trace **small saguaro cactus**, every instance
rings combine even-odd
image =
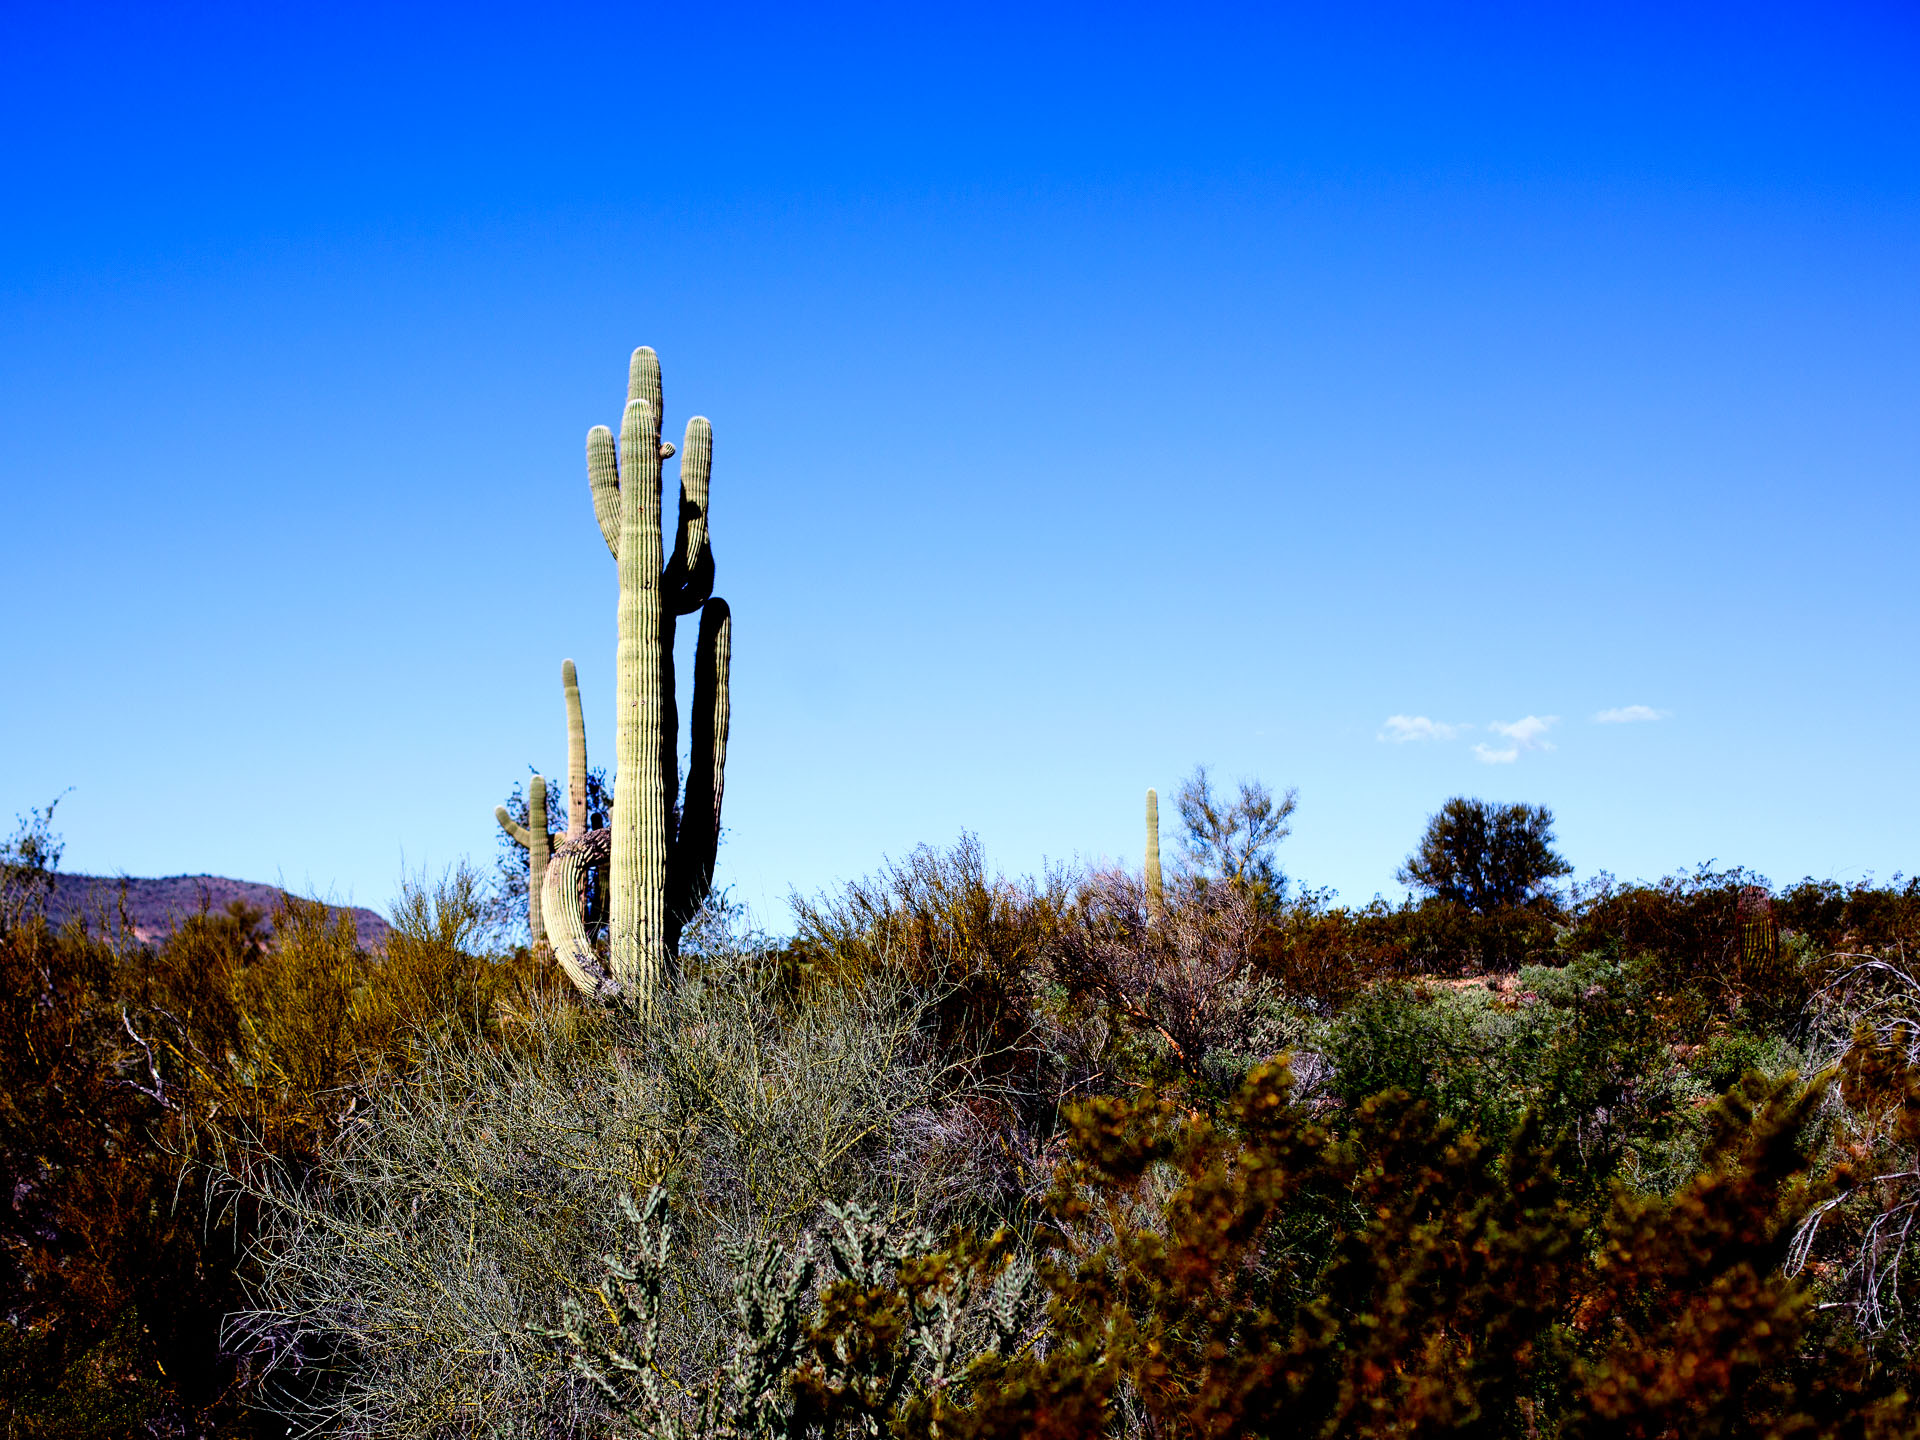
[[[663,560],[661,465],[675,450],[661,440],[662,386],[656,352],[643,346],[630,357],[628,396],[617,442],[608,427],[594,426],[587,438],[588,480],[601,532],[616,562],[619,583],[616,665],[616,779],[610,842],[609,974],[595,976],[587,962],[567,969],[584,990],[628,995],[645,1008],[668,976],[683,928],[709,893],[717,849],[729,722],[730,613],[724,600],[712,596],[714,565],[707,528],[712,439],[709,421],[697,416],[688,422],[680,462],[680,492],[674,551]],[[678,812],[672,801],[680,792],[673,648],[677,617],[701,614],[695,657],[690,771]],[[565,892],[558,864],[550,876],[549,897]],[[587,847],[590,836],[569,840],[561,852]],[[585,865],[584,853],[563,868]]]
[[[568,743],[568,813],[567,838],[572,839],[585,834],[589,827],[588,802],[588,774],[584,722],[575,662],[571,658],[563,660],[562,669],[563,692],[567,711]]]
[[[1164,892],[1161,865],[1157,793],[1152,787],[1146,791],[1145,816],[1146,830],[1145,853],[1145,885],[1149,919],[1156,919],[1164,914]]]
[[[563,661],[562,680],[567,711],[569,792],[568,826],[565,839],[557,847],[545,874],[544,911],[549,920],[549,936],[555,959],[577,988],[590,995],[603,998],[621,993],[595,952],[587,903],[593,877],[600,878],[599,894],[604,895],[611,836],[607,829],[590,828],[588,771],[584,722],[575,663],[570,659]]]
[[[514,819],[505,806],[497,806],[495,812],[496,821],[506,833],[528,852],[529,866],[528,897],[528,914],[531,943],[536,947],[546,944],[547,938],[543,919],[542,890],[551,852],[553,838],[548,826],[546,783],[543,777],[534,775],[528,786],[528,823],[523,826]]]

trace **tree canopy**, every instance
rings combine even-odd
[[[1450,798],[1430,819],[1416,851],[1396,875],[1401,882],[1436,899],[1458,903],[1478,914],[1535,903],[1546,897],[1548,881],[1571,872],[1571,866],[1553,849],[1552,814],[1548,808],[1520,803],[1504,805],[1463,797]]]

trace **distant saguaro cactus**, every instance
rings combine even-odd
[[[1740,935],[1742,978],[1764,975],[1772,969],[1779,957],[1779,933],[1774,918],[1771,894],[1764,886],[1749,885],[1740,887],[1735,903]]]
[[[710,422],[697,416],[688,422],[681,456],[679,505],[674,553],[664,560],[660,472],[675,448],[661,440],[662,392],[659,362],[652,348],[640,347],[631,356],[628,395],[617,443],[608,427],[594,426],[587,438],[588,480],[601,532],[616,562],[619,584],[616,666],[616,780],[610,842],[609,973],[597,973],[590,950],[561,957],[575,983],[595,994],[622,993],[646,1007],[669,974],[681,931],[709,893],[717,849],[729,722],[730,613],[724,600],[712,596],[714,565],[707,528],[712,439]],[[680,793],[673,649],[677,617],[698,611],[701,617],[695,656],[690,774],[677,812],[672,800]],[[548,877],[548,901],[567,895],[567,873],[584,871],[593,836],[569,837]]]
[[[505,806],[496,806],[495,816],[500,827],[515,841],[529,852],[528,914],[531,943],[537,947],[546,943],[542,901],[542,891],[551,851],[553,838],[548,826],[546,783],[543,777],[534,775],[528,786],[528,823],[523,826],[514,819]]]
[[[1158,918],[1164,914],[1164,892],[1161,866],[1157,791],[1149,787],[1146,793],[1145,885],[1149,918]]]

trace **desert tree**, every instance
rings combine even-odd
[[[1297,789],[1290,788],[1278,797],[1259,781],[1240,781],[1236,795],[1215,792],[1207,768],[1202,764],[1182,784],[1174,798],[1183,828],[1182,847],[1187,871],[1196,881],[1220,881],[1266,905],[1278,901],[1287,881],[1275,862],[1275,849],[1291,833],[1290,819],[1297,805]]]
[[[1518,803],[1505,805],[1463,797],[1450,798],[1429,820],[1418,847],[1395,876],[1402,883],[1435,899],[1456,903],[1477,914],[1537,903],[1547,898],[1549,881],[1571,873],[1572,868],[1553,848],[1553,817],[1549,808]]]
[[[52,890],[64,848],[64,841],[52,828],[54,811],[66,792],[61,792],[43,807],[34,807],[26,816],[18,817],[16,834],[0,845],[0,926],[13,924],[43,907]]]

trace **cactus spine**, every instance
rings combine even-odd
[[[1157,793],[1152,787],[1146,791],[1146,810],[1145,885],[1149,919],[1159,919],[1164,913],[1164,893],[1161,867]]]
[[[631,357],[628,394],[617,445],[610,430],[596,425],[587,436],[588,479],[597,520],[616,563],[619,582],[616,664],[616,781],[610,850],[609,980],[645,1007],[669,975],[681,930],[709,891],[718,837],[729,714],[730,614],[724,601],[711,596],[714,569],[707,531],[712,429],[700,416],[688,421],[680,469],[681,490],[674,553],[663,560],[661,470],[674,448],[661,440],[662,392],[658,358],[643,346]],[[679,791],[673,651],[676,618],[697,611],[701,616],[696,654],[692,755],[684,802],[675,815],[671,800]]]

